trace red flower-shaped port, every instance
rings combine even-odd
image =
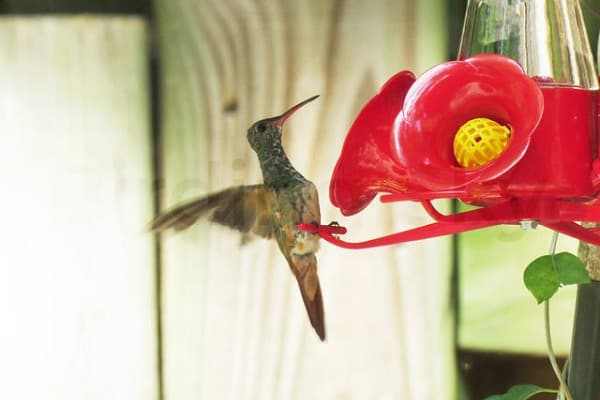
[[[506,174],[523,156],[528,148],[532,133],[538,124],[543,112],[543,95],[537,83],[526,75],[518,63],[504,55],[482,54],[464,60],[444,63],[429,70],[415,81],[411,72],[401,72],[390,79],[376,96],[370,100],[357,117],[348,134],[331,180],[330,191],[331,202],[345,215],[352,215],[366,207],[378,193],[402,194],[407,199],[436,198],[435,193],[466,190],[470,186],[491,183]],[[475,118],[487,118],[509,128],[511,132],[507,148],[496,158],[484,165],[476,167],[464,167],[458,164],[453,153],[453,141],[460,127]]]
[[[415,75],[409,71],[403,71],[396,74],[385,83],[378,94],[373,97],[360,112],[347,136],[339,159],[334,170],[330,188],[330,198],[332,203],[339,208],[344,215],[351,215],[357,213],[369,204],[378,192],[394,192],[406,190],[406,174],[404,169],[397,164],[392,153],[390,135],[394,120],[402,107],[406,93],[415,81]]]

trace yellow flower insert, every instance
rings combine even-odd
[[[454,155],[459,165],[466,168],[475,168],[485,166],[500,156],[507,149],[511,133],[510,128],[488,118],[476,118],[468,121],[460,127],[454,138],[453,147]]]

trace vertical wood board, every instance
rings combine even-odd
[[[145,230],[152,215],[152,180],[146,40],[145,22],[137,18],[104,18],[87,17],[0,18],[0,178],[1,186],[0,207],[3,211],[3,228],[0,234],[0,374],[1,378],[0,397],[16,399],[101,399],[146,400],[158,397],[158,380],[153,236]]]
[[[169,399],[357,399],[370,398],[451,399],[454,395],[453,319],[450,302],[450,250],[447,238],[386,248],[352,252],[323,243],[318,256],[329,340],[321,344],[309,325],[296,284],[275,244],[259,239],[241,248],[236,232],[204,223],[178,235],[166,234],[163,240],[165,371],[165,391]],[[246,140],[246,130],[254,120],[278,114],[299,101],[319,93],[321,97],[286,121],[283,144],[293,164],[319,187],[323,221],[337,220],[349,227],[349,240],[364,239],[428,222],[419,209],[410,204],[387,206],[375,204],[355,217],[345,219],[328,203],[329,179],[349,126],[363,105],[391,75],[403,68],[422,72],[445,58],[445,13],[441,2],[391,1],[156,1],[163,76],[163,207],[230,186],[261,182],[259,165]]]

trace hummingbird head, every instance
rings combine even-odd
[[[265,149],[269,145],[275,143],[280,143],[283,123],[296,111],[319,96],[316,95],[297,104],[279,116],[263,119],[256,122],[248,129],[247,135],[247,139],[251,147],[258,153],[261,149]]]

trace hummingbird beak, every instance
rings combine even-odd
[[[303,106],[319,97],[319,95],[315,95],[305,100],[294,106],[284,113],[278,117],[277,116],[274,120],[274,124],[280,127],[281,127],[286,120],[295,112],[299,109],[303,107]]]

